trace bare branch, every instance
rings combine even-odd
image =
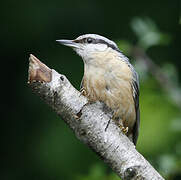
[[[54,109],[56,113],[62,117],[62,118],[74,132],[77,137],[81,141],[86,144],[102,158],[113,170],[117,175],[123,179],[129,180],[130,179],[143,179],[154,180],[163,179],[155,169],[146,161],[142,155],[137,152],[134,145],[129,140],[121,131],[112,120],[110,120],[112,115],[109,109],[105,107],[104,103],[97,102],[93,103],[89,103],[86,97],[82,96],[70,83],[65,76],[58,73],[54,70],[49,68],[32,55],[30,55],[29,72],[29,77],[28,82],[30,86],[33,90],[37,94],[47,103]],[[106,130],[105,129],[109,121],[111,122]]]

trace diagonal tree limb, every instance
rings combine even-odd
[[[138,179],[157,180],[163,179],[155,169],[146,161],[142,155],[137,152],[134,145],[129,140],[121,131],[115,124],[111,119],[110,121],[112,115],[109,109],[105,107],[103,103],[98,102],[92,103],[88,103],[87,98],[81,95],[70,83],[65,76],[58,73],[54,70],[49,68],[41,62],[34,56],[30,54],[29,73],[28,83],[34,92],[40,96],[50,106],[68,125],[72,129],[76,136],[79,140],[86,144],[102,158],[113,170],[117,175],[123,179],[127,180],[132,179]],[[105,132],[105,129],[109,121],[111,122]]]

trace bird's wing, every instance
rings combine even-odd
[[[136,119],[133,129],[133,142],[136,146],[136,144],[138,137],[139,133],[140,119],[139,101],[139,79],[138,75],[134,69],[134,67],[130,64],[129,59],[120,52],[119,56],[121,60],[123,60],[127,63],[131,70],[133,74],[133,78],[131,83],[133,95],[134,103],[135,103]]]
[[[134,78],[132,83],[133,97],[135,105],[136,116],[136,120],[133,128],[133,142],[136,146],[136,144],[138,137],[139,133],[140,119],[139,101],[139,81],[137,73],[134,70],[134,76],[133,74]]]

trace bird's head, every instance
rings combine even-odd
[[[94,34],[88,34],[80,36],[79,37],[73,40],[58,40],[56,41],[66,46],[72,47],[77,53],[79,55],[83,58],[84,62],[86,62],[94,58],[97,53],[101,52],[105,52],[108,50],[115,51],[115,53],[121,52],[120,51],[116,44],[112,41],[102,36]]]

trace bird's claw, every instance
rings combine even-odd
[[[125,127],[121,125],[119,125],[120,128],[123,133],[126,134],[128,133],[128,127]]]
[[[87,93],[84,87],[80,89],[80,95],[86,96],[87,94]]]

